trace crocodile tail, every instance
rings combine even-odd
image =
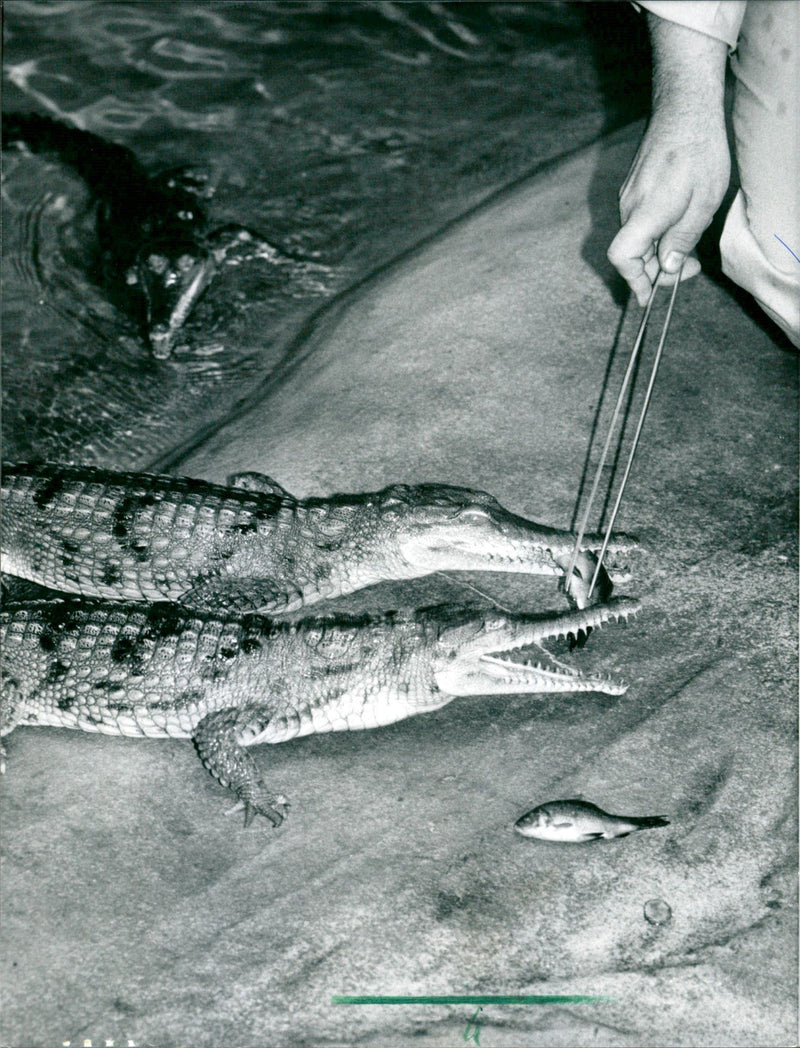
[[[116,200],[123,192],[128,199],[139,193],[147,193],[147,175],[130,149],[114,142],[110,142],[88,131],[67,125],[48,116],[38,114],[10,113],[2,118],[2,147],[6,148],[17,143],[22,143],[34,154],[50,154],[73,169],[84,180],[95,195],[108,200]]]

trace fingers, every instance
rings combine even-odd
[[[659,265],[655,247],[657,234],[648,216],[640,211],[634,213],[618,232],[608,249],[607,257],[625,280],[641,306],[646,305]]]
[[[683,264],[682,281],[696,276],[701,268],[698,260],[688,255],[696,244],[707,223],[704,216],[690,204],[675,221],[673,215],[642,207],[633,208],[608,249],[608,258],[628,284],[641,307],[646,305],[659,269],[664,271],[663,284],[667,286],[674,284],[676,275]]]

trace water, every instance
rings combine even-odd
[[[627,35],[638,27],[627,5],[266,2],[131,2],[6,0],[4,104],[8,109],[43,112],[129,146],[151,172],[185,163],[207,174],[213,224],[239,223],[259,231],[278,250],[227,271],[209,290],[189,325],[187,342],[169,361],[155,361],[130,318],[118,312],[88,274],[95,229],[92,203],[81,180],[59,163],[10,151],[4,154],[3,219],[4,456],[11,459],[46,458],[133,468],[145,466],[233,411],[263,385],[313,310],[501,186],[638,113],[644,94],[625,85],[618,71],[633,67],[623,59]]]

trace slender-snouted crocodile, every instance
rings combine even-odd
[[[268,477],[250,472],[232,476],[229,488],[191,479],[48,464],[5,466],[2,479],[2,571],[63,592],[116,599],[181,602],[193,606],[242,611],[287,612],[382,581],[409,579],[440,571],[482,571],[564,576],[575,540],[570,532],[546,527],[507,511],[489,494],[442,484],[394,485],[375,493],[296,499]],[[577,607],[583,606],[601,538],[589,535],[568,591]],[[621,536],[608,545],[612,557],[633,550],[637,544]],[[604,573],[597,591],[600,602],[610,597],[612,582]]]
[[[177,168],[149,176],[131,150],[92,133],[39,114],[8,113],[2,120],[2,146],[23,145],[33,153],[51,155],[74,170],[85,182],[97,200],[98,275],[109,296],[139,323],[156,358],[169,358],[183,325],[229,253],[254,243],[278,250],[242,226],[233,224],[211,229],[201,202],[204,190],[202,182],[188,170]]]
[[[48,725],[129,736],[193,738],[203,763],[220,782],[238,794],[247,824],[258,813],[278,826],[286,812],[286,799],[269,793],[244,746],[279,742],[312,733],[373,728],[444,706],[455,696],[550,692],[625,692],[625,684],[597,675],[585,675],[553,658],[543,644],[638,612],[638,603],[620,597],[607,605],[546,617],[483,615],[446,607],[377,617],[313,618],[293,624],[256,615],[235,616],[193,611],[172,603],[145,605],[69,599],[8,605],[0,616],[2,655],[2,735],[21,725]],[[532,647],[537,664],[518,661],[529,654]]]

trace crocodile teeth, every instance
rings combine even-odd
[[[500,667],[512,673],[519,672],[533,671],[554,677],[561,676],[579,677],[581,672],[573,667],[567,666],[554,659],[551,665],[546,666],[540,662],[533,662],[528,660],[521,662],[495,655],[483,655],[480,660]]]
[[[593,627],[587,625],[586,629],[579,628],[576,633],[568,633],[567,638],[569,645],[569,650],[572,651],[576,649],[580,649],[584,647],[592,631]]]

